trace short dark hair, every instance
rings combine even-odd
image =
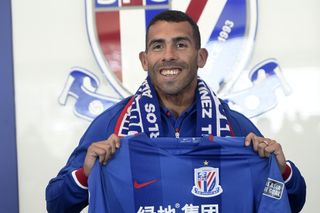
[[[191,26],[193,31],[193,35],[195,43],[197,49],[200,49],[201,45],[201,41],[200,34],[198,26],[191,17],[180,11],[174,10],[169,10],[162,12],[153,17],[153,18],[150,22],[147,28],[146,35],[146,50],[147,48],[147,44],[148,38],[149,28],[157,22],[159,21],[174,22],[182,22],[187,21]]]

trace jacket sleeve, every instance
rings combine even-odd
[[[290,161],[287,162],[291,162],[290,163],[292,171],[292,175],[286,183],[286,187],[290,204],[291,209],[293,213],[301,211],[304,205],[306,197],[306,185],[305,181],[298,168]],[[231,110],[224,102],[224,108],[232,130],[235,136],[245,137],[251,132],[252,132],[259,136],[263,136],[256,126],[246,117],[242,114],[238,112]]]
[[[292,175],[290,179],[286,182],[286,187],[288,194],[290,204],[292,212],[296,213],[301,211],[304,205],[306,197],[306,184],[304,179],[299,170],[293,162],[289,161],[292,171]]]
[[[68,212],[80,212],[88,203],[88,191],[78,186],[75,182],[70,172],[65,172],[64,174],[60,173],[54,178],[50,181],[46,189],[46,196],[47,210],[49,213]],[[69,168],[64,168],[67,169]]]
[[[104,140],[110,136],[114,131],[115,124],[124,104],[125,100],[108,109],[96,118],[90,125],[81,139],[79,144],[69,158],[66,165],[61,169],[56,177],[50,180],[46,188],[46,206],[49,213],[78,212],[88,205],[88,192],[87,188],[81,186],[77,181],[74,172],[82,167],[86,155],[87,149],[93,142]]]

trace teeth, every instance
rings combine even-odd
[[[161,74],[166,76],[171,75],[177,75],[179,71],[178,69],[169,69],[167,70],[163,70],[162,69]]]

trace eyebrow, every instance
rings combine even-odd
[[[183,41],[185,41],[183,40],[190,42],[188,43],[192,43],[192,40],[188,37],[177,37],[173,39],[175,41],[173,42]]]
[[[176,37],[172,39],[174,43],[181,41],[185,41],[183,40],[190,42],[188,43],[192,43],[192,41],[189,37],[179,36],[181,37]],[[157,43],[164,43],[165,41],[165,39],[155,39],[151,40],[148,44],[148,49],[152,44]]]
[[[151,40],[148,44],[148,49],[151,45],[152,47],[152,44],[157,43],[163,43],[166,41],[163,39],[155,39]]]

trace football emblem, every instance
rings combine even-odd
[[[215,91],[227,88],[227,84],[236,78],[244,68],[249,58],[253,45],[256,28],[256,2],[247,0],[152,0],[87,0],[86,3],[88,33],[93,52],[100,67],[110,83],[120,96],[125,97],[135,92],[139,85],[144,79],[146,75],[141,66],[138,56],[139,52],[145,49],[145,36],[146,28],[150,21],[156,14],[165,10],[171,9],[184,11],[196,21],[199,27],[201,34],[202,46],[208,49],[209,53],[209,57],[208,62],[204,69],[199,71],[199,75],[205,78],[207,82]]]
[[[104,110],[120,100],[134,93],[145,78],[147,73],[143,71],[138,56],[139,52],[145,49],[145,35],[147,26],[153,17],[160,12],[171,9],[183,11],[197,22],[201,34],[202,46],[208,50],[209,54],[206,66],[198,71],[199,76],[206,80],[207,84],[222,98],[226,100],[230,105],[249,117],[253,117],[269,110],[278,104],[274,93],[265,92],[281,87],[287,96],[290,92],[290,88],[283,78],[278,62],[274,59],[265,60],[252,69],[248,77],[251,84],[245,89],[241,91],[235,91],[234,86],[243,74],[252,52],[257,24],[257,0],[85,0],[86,10],[86,23],[89,41],[96,61],[116,96],[97,94],[99,80],[94,74],[83,68],[72,68],[65,86],[59,98],[60,104],[65,105],[69,96],[76,98],[75,111],[76,115],[89,120],[93,119]],[[257,73],[267,73],[266,78],[254,77]],[[255,100],[256,105],[246,105],[246,100]]]
[[[213,197],[218,195],[222,193],[224,191],[223,190],[219,183],[219,168],[207,167],[203,167],[195,169],[194,170],[194,185],[191,192],[196,196],[201,197]]]

